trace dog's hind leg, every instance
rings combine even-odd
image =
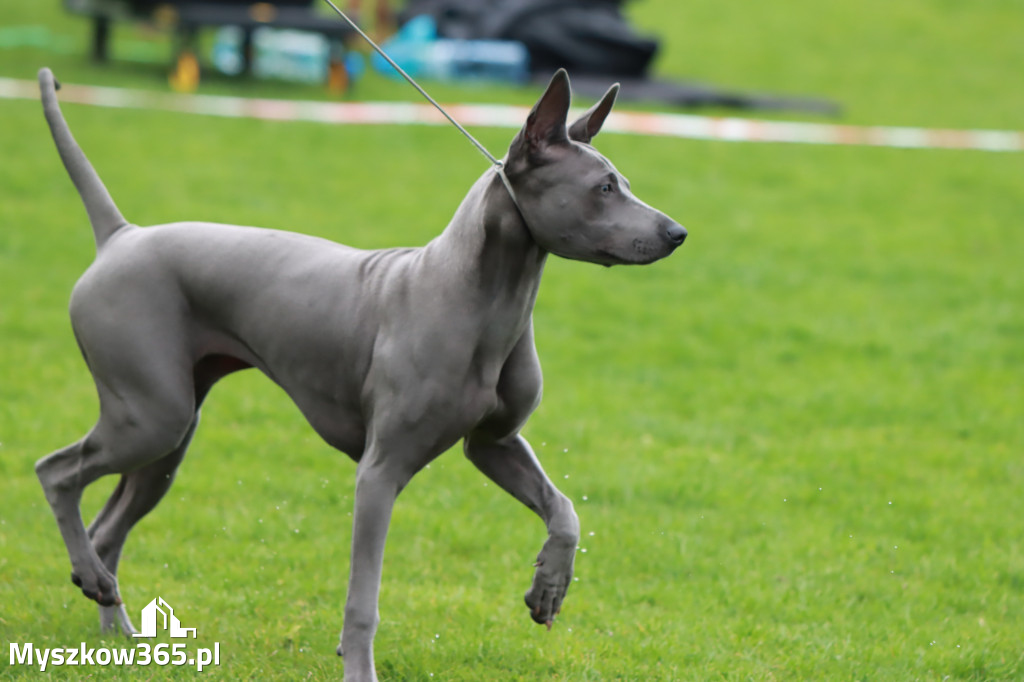
[[[116,473],[123,474],[154,466],[153,472],[160,468],[157,462],[183,448],[192,431],[195,419],[195,400],[190,373],[179,369],[188,364],[168,362],[147,363],[129,348],[122,347],[119,353],[109,353],[102,359],[87,355],[97,383],[101,409],[99,422],[85,438],[40,460],[36,465],[36,471],[57,522],[72,563],[72,581],[82,589],[83,594],[104,606],[115,606],[121,603],[115,575],[99,556],[85,529],[81,516],[80,501],[85,487],[102,476]]]
[[[101,562],[116,579],[118,565],[124,543],[133,526],[154,508],[170,488],[179,465],[183,459],[198,422],[198,413],[183,442],[170,454],[135,471],[122,475],[116,488],[103,508],[88,528],[88,535]],[[135,630],[124,607],[120,604],[111,606],[99,605],[101,631],[108,632],[119,630],[126,635],[134,634]]]
[[[195,411],[184,437],[178,446],[164,457],[122,475],[119,483],[103,508],[89,526],[87,533],[101,562],[116,579],[119,562],[124,544],[132,528],[157,505],[170,488],[197,428],[200,416],[199,407],[214,384],[228,374],[249,367],[246,363],[228,356],[210,356],[198,361],[193,370],[193,387],[195,399]],[[103,632],[111,632],[117,629],[127,635],[135,632],[123,604],[110,606],[99,605],[101,628]]]

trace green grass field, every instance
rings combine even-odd
[[[546,397],[525,431],[552,477],[575,502],[583,527],[576,581],[552,632],[532,624],[522,602],[544,534],[542,523],[452,451],[421,473],[399,499],[389,539],[375,652],[385,680],[1024,680],[1024,154],[671,141],[608,134],[596,140],[642,197],[687,225],[691,237],[674,257],[650,267],[606,269],[551,259],[535,315]],[[343,663],[334,655],[346,587],[354,465],[319,441],[284,395],[260,374],[243,373],[222,382],[206,403],[203,423],[172,491],[130,537],[119,577],[131,614],[159,594],[199,636],[196,647],[220,643],[222,664],[201,674],[222,679],[327,679],[340,676]],[[364,247],[422,244],[439,232],[485,163],[453,130],[260,122],[66,105],[68,122],[128,218],[141,225],[195,218],[296,229]],[[84,211],[58,160],[37,103],[0,101],[0,644],[31,641],[38,647],[125,646],[124,639],[99,637],[95,609],[69,581],[67,555],[31,467],[37,458],[80,437],[97,417],[94,389],[67,323],[67,294],[94,254]],[[636,0],[629,14],[666,40],[659,72],[749,89],[833,97],[846,107],[845,123],[1024,129],[1020,2],[954,3],[942,0],[731,3]],[[86,27],[53,2],[6,7],[0,28],[47,26],[46,45],[0,48],[0,76],[30,78],[44,64],[65,81],[165,89],[162,38],[123,28],[109,68],[85,61]],[[203,92],[325,98],[316,88],[210,78]],[[537,91],[436,87],[444,101],[533,102]],[[402,86],[374,78],[360,84],[353,97],[413,99]],[[53,667],[55,677],[122,677],[123,669]],[[111,478],[91,487],[82,505],[90,519],[115,484]],[[188,668],[136,668],[143,679],[192,678]],[[480,140],[503,153],[511,132],[480,129]],[[39,675],[3,661],[0,678]]]

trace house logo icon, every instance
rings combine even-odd
[[[146,638],[157,637],[158,615],[162,616],[162,629],[167,631],[171,638],[185,638],[189,636],[196,638],[196,628],[182,628],[179,619],[174,615],[173,608],[161,597],[157,597],[144,607],[141,612],[141,632],[131,635],[138,638]]]

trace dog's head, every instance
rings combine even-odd
[[[685,239],[688,232],[677,222],[641,201],[632,194],[629,182],[613,165],[590,144],[610,112],[618,91],[618,84],[612,86],[598,103],[570,125],[567,121],[571,96],[568,74],[559,69],[530,113],[524,126],[511,143],[505,162],[506,172],[531,235],[542,248],[561,257],[605,265],[650,263],[671,254]]]

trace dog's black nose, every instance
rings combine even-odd
[[[685,240],[688,233],[684,227],[677,223],[673,222],[668,227],[666,233],[667,236],[670,241],[677,246],[682,244]]]

